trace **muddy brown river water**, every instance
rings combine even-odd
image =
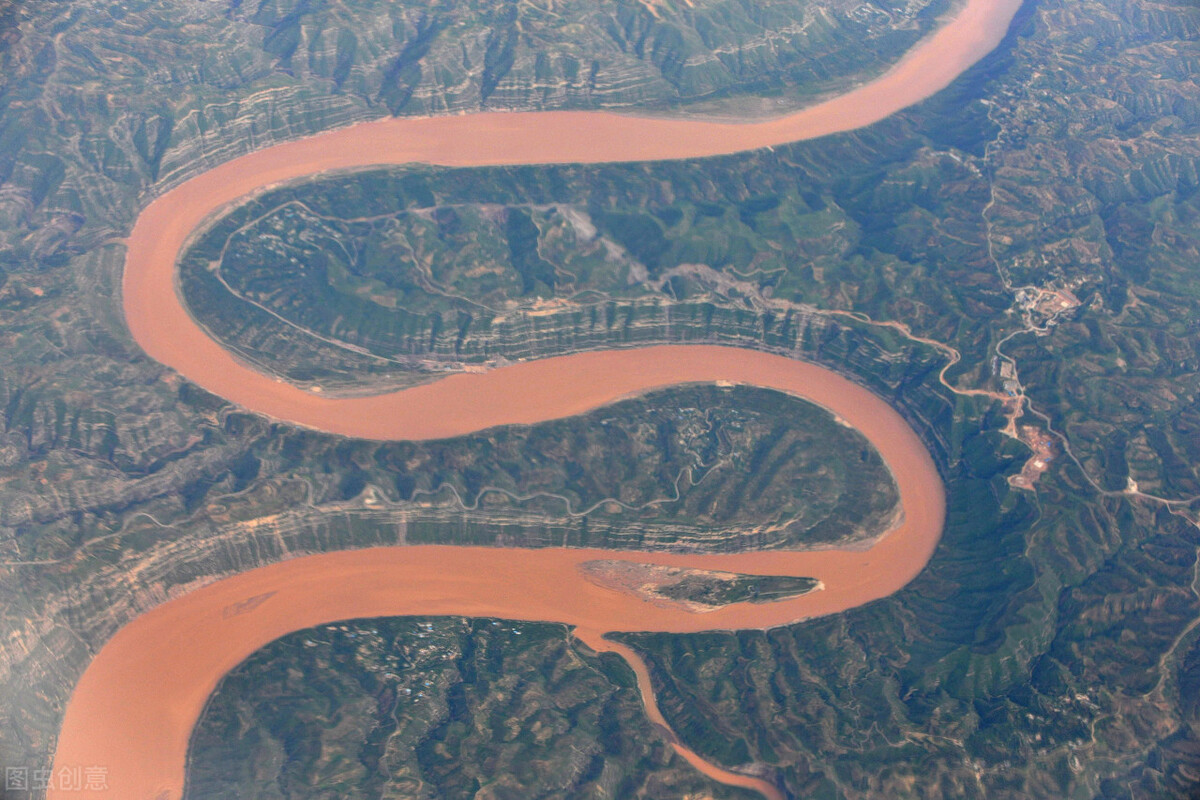
[[[418,162],[453,166],[620,161],[699,157],[792,142],[867,125],[933,94],[1000,42],[1020,0],[972,0],[881,78],[829,101],[780,119],[742,124],[646,118],[592,112],[500,113],[365,123],[255,152],[210,170],[165,193],[145,208],[128,240],[123,300],[130,331],[148,354],[204,388],[254,412],[331,433],[373,439],[429,439],[455,436],[505,424],[526,424],[578,414],[631,395],[681,383],[725,381],[776,389],[822,405],[859,430],[877,449],[897,481],[904,520],[870,549],[701,555],[654,554],[572,549],[528,550],[430,546],[382,548],[296,558],[229,577],[160,605],[125,625],[98,653],[71,694],[57,745],[54,768],[100,766],[107,769],[109,790],[86,792],[89,797],[128,800],[178,800],[183,791],[188,740],[206,701],[222,677],[256,650],[286,633],[337,620],[388,615],[459,615],[567,623],[591,648],[621,653],[635,669],[651,720],[662,725],[645,666],[633,652],[601,637],[609,631],[690,631],[768,628],[850,609],[898,591],[926,565],[941,535],[945,507],[942,482],[922,442],[897,412],[869,391],[825,369],[785,357],[719,346],[687,345],[580,353],[451,377],[397,393],[361,398],[323,398],[257,372],[232,356],[191,319],[176,290],[176,261],[191,234],[212,214],[272,185],[329,170]],[[734,604],[706,614],[655,605],[584,579],[581,564],[600,558],[735,572],[816,577],[825,588],[796,599],[764,604]],[[754,788],[772,800],[783,795],[770,783],[717,768],[675,742],[682,756],[718,780]],[[55,800],[77,796],[61,788],[47,794]]]

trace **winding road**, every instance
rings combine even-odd
[[[858,606],[900,590],[928,563],[941,534],[946,506],[940,477],[922,442],[897,412],[865,389],[820,367],[786,357],[717,346],[665,346],[574,354],[457,376],[391,394],[353,398],[325,398],[263,375],[237,360],[191,319],[176,290],[176,261],[193,233],[211,216],[275,184],[331,170],[417,162],[451,166],[622,161],[700,157],[780,144],[857,128],[875,122],[938,91],[1000,42],[1021,0],[972,0],[881,78],[836,98],[780,119],[745,124],[643,118],[595,112],[498,113],[371,122],[280,145],[230,161],[169,190],[144,209],[127,241],[123,304],[131,332],[148,354],[209,391],[268,417],[336,434],[373,439],[436,439],[508,424],[528,424],[582,413],[631,395],[682,383],[725,381],[774,389],[823,405],[861,432],[877,449],[896,479],[903,511],[902,522],[869,549],[689,555],[549,548],[537,550],[431,546],[380,548],[303,557],[241,573],[171,600],[129,622],[99,651],[79,681],[67,706],[55,755],[55,768],[106,767],[108,790],[85,792],[88,797],[127,800],[176,800],[183,795],[188,738],[209,696],[224,675],[256,650],[282,635],[315,625],[353,618],[392,615],[460,615],[567,623],[589,647],[621,653],[635,669],[651,721],[667,726],[656,706],[645,666],[633,652],[602,637],[613,630],[684,632],[773,627]],[[798,598],[760,605],[736,604],[705,614],[647,603],[635,596],[585,580],[580,565],[596,558],[745,573],[815,577],[825,588]],[[673,739],[683,757],[718,780],[755,789],[772,800],[784,797],[778,788],[762,780],[716,768]],[[80,793],[59,787],[47,793],[54,800],[76,797]]]

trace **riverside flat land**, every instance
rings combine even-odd
[[[725,766],[758,764],[800,796],[1187,797],[1196,787],[1196,651],[1195,412],[1196,92],[1186,66],[1196,54],[1197,16],[1192,6],[1113,0],[1072,4],[1028,3],[1002,49],[939,96],[863,131],[741,156],[675,164],[512,169],[512,182],[567,184],[550,197],[560,221],[515,191],[495,200],[529,216],[541,246],[574,208],[648,271],[654,251],[627,247],[597,212],[653,217],[666,243],[659,264],[711,266],[670,275],[660,290],[631,286],[649,298],[628,327],[659,331],[637,341],[678,341],[682,330],[747,346],[790,349],[855,378],[901,409],[926,441],[946,481],[950,513],[941,547],[910,589],[853,613],[770,632],[629,638],[649,662],[665,717],[691,747]],[[270,423],[207,394],[146,358],[130,339],[120,314],[121,244],[147,194],[255,147],[390,112],[378,99],[387,63],[414,43],[394,77],[416,86],[476,86],[448,109],[561,107],[568,91],[538,94],[514,79],[483,96],[481,76],[445,85],[424,55],[455,44],[453,25],[421,38],[417,12],[397,6],[399,22],[355,27],[396,37],[384,48],[362,32],[339,91],[336,51],[345,7],[308,9],[283,23],[293,7],[174,9],[72,5],[7,10],[3,16],[3,220],[5,284],[0,289],[3,496],[0,537],[5,554],[0,755],[6,766],[47,763],[67,696],[91,655],[120,624],[185,588],[289,555],[395,541],[396,522],[370,503],[374,447]],[[563,351],[556,332],[580,324],[533,306],[533,298],[571,300],[538,285],[535,274],[529,322],[514,323],[505,348],[527,337],[543,356]],[[342,358],[298,383],[395,381]],[[659,35],[691,12],[665,4],[666,20],[632,4],[621,14]],[[300,725],[290,742],[337,741],[354,759],[365,740]],[[410,509],[428,529],[465,519],[447,492],[445,507]],[[727,234],[699,230],[704,219],[750,240],[751,250],[704,251]],[[653,759],[630,771],[635,783],[685,780]],[[634,89],[569,101],[591,107],[646,102]],[[750,233],[737,204],[775,194],[780,206],[745,216],[762,222]],[[649,71],[656,52],[652,33],[622,54]],[[433,211],[464,171],[432,171]],[[488,731],[481,705],[466,704],[456,721]],[[569,709],[562,684],[536,685],[538,693]],[[399,113],[416,110],[439,90],[414,91]],[[1022,400],[1011,438],[1007,407],[993,393]],[[450,667],[428,666],[431,681],[456,681]],[[260,702],[233,689],[212,707],[222,704]],[[532,756],[517,737],[506,764]],[[405,237],[425,222],[394,215]],[[270,370],[295,370],[286,350],[279,353]],[[796,219],[812,212],[826,215],[807,232]],[[777,258],[759,272],[752,249]],[[423,641],[409,628],[396,650]],[[514,635],[505,657],[525,654]],[[465,224],[486,241],[469,208]],[[559,272],[559,251],[543,256]]]

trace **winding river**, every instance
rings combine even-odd
[[[88,797],[128,800],[177,800],[183,793],[188,738],[208,698],[222,677],[260,647],[292,631],[339,620],[386,615],[456,615],[567,623],[593,650],[619,652],[635,669],[651,721],[663,726],[680,754],[715,779],[755,789],[771,800],[784,797],[772,784],[709,765],[673,738],[656,706],[645,666],[633,652],[602,637],[612,630],[683,632],[768,628],[850,609],[900,590],[926,565],[941,535],[945,505],[941,480],[925,446],[897,412],[867,390],[825,369],[786,357],[719,346],[685,345],[580,353],[451,377],[391,394],[356,398],[324,398],[256,372],[232,356],[191,319],[176,290],[176,261],[192,233],[210,216],[277,183],[329,170],[418,162],[451,166],[620,161],[700,157],[780,144],[865,126],[935,93],[1000,42],[1021,0],[972,0],[879,80],[780,120],[741,124],[645,118],[593,112],[497,113],[364,123],[252,153],[206,172],[161,195],[142,212],[127,242],[123,305],[131,332],[149,355],[217,395],[269,417],[341,435],[381,440],[446,438],[505,424],[528,424],[582,413],[634,394],[682,383],[725,381],[779,390],[824,406],[861,432],[876,448],[897,480],[903,521],[869,549],[691,555],[551,548],[535,550],[433,546],[379,548],[302,557],[234,575],[162,604],[125,625],[97,654],[71,694],[57,745],[54,768],[105,766],[108,790],[85,792]],[[759,605],[734,604],[706,614],[646,603],[636,596],[583,579],[581,564],[597,558],[745,573],[816,577],[825,588],[795,599]],[[47,797],[64,800],[79,793],[58,787]]]

